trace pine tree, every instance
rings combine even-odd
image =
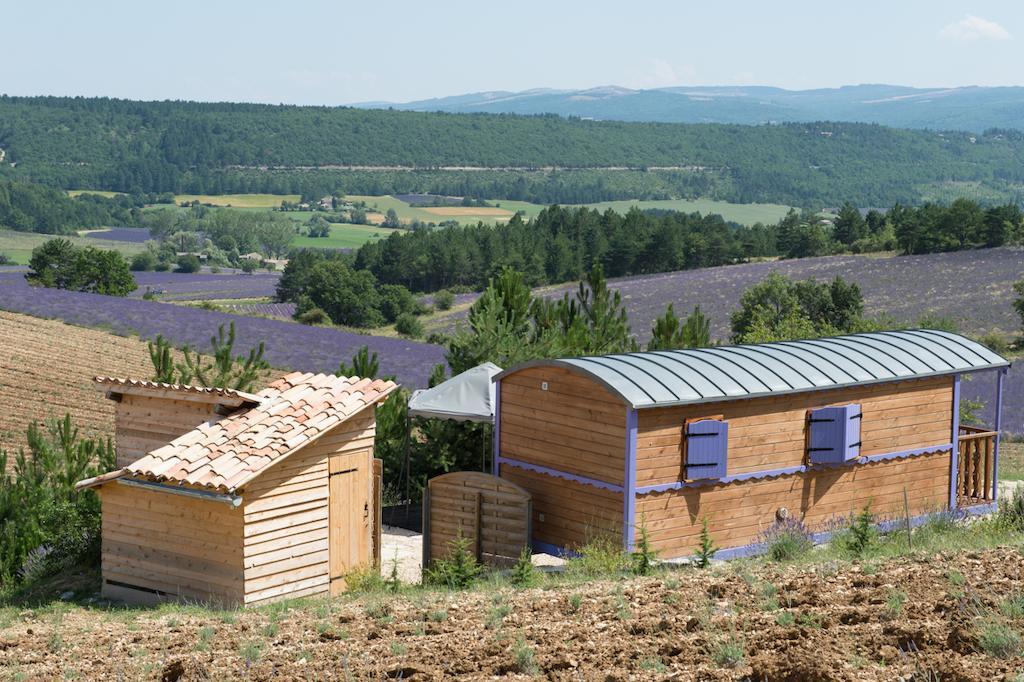
[[[702,518],[702,529],[700,535],[700,544],[697,552],[694,558],[694,564],[699,568],[707,568],[717,550],[712,540],[709,530],[709,526],[707,517]]]

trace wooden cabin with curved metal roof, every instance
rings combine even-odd
[[[879,519],[903,518],[905,496],[912,517],[960,507],[975,511],[990,509],[996,498],[1002,382],[1010,363],[976,342],[949,332],[924,329],[856,334],[809,340],[534,361],[498,374],[494,471],[533,494],[533,545],[542,551],[561,552],[583,545],[596,534],[616,534],[630,550],[643,524],[653,546],[663,558],[681,558],[695,552],[704,518],[721,557],[757,551],[762,534],[783,518],[800,520],[813,532],[868,505]],[[980,371],[997,371],[996,418],[991,430],[959,425],[960,377]]]
[[[76,489],[97,489],[102,503],[102,591],[105,596],[135,603],[177,599],[233,605],[254,605],[284,598],[340,592],[347,572],[370,563],[379,545],[379,467],[373,458],[376,406],[398,387],[390,381],[297,372],[282,377],[258,393],[98,377],[96,382],[116,404],[117,470],[77,483]]]

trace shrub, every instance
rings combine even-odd
[[[170,268],[170,264],[165,261],[158,261],[154,266],[154,271],[159,272],[167,272]]]
[[[1021,650],[1021,637],[1014,629],[1003,623],[990,621],[982,624],[978,636],[978,644],[986,654],[995,658],[1008,659],[1017,655]]]
[[[148,250],[134,255],[130,264],[130,269],[133,271],[149,271],[155,268],[157,260],[154,254]]]
[[[1024,595],[1018,594],[1013,594],[1002,601],[999,605],[1000,612],[1006,617],[1018,620],[1024,618]]]
[[[379,568],[375,566],[367,566],[352,570],[351,572],[345,574],[345,582],[347,591],[351,593],[357,593],[372,594],[385,591],[387,587],[386,581],[381,575]]]
[[[416,313],[418,306],[417,301],[406,287],[393,284],[379,285],[380,311],[386,322],[395,322],[401,315]]]
[[[443,290],[436,293],[433,298],[433,303],[435,308],[440,311],[450,310],[454,304],[455,298],[454,294],[448,290]]]
[[[707,568],[717,550],[710,535],[707,516],[702,519],[702,529],[700,535],[700,544],[694,558],[694,564],[699,568]]]
[[[1013,495],[1000,501],[998,509],[998,518],[1000,522],[1013,529],[1019,531],[1024,531],[1024,494],[1019,487]]]
[[[874,526],[874,516],[870,508],[870,500],[865,506],[854,518],[850,526],[845,533],[842,539],[843,547],[854,556],[861,557],[873,546],[877,538],[877,531]]]
[[[589,539],[586,544],[576,549],[576,555],[568,560],[566,566],[568,573],[584,577],[598,577],[616,575],[620,575],[630,570],[632,565],[631,557],[624,552],[618,538],[610,535],[600,534]]]
[[[295,316],[296,321],[306,325],[315,326],[329,326],[333,324],[329,315],[321,308],[317,307],[313,307],[302,312],[297,312]]]
[[[540,580],[541,574],[532,563],[532,553],[529,547],[524,547],[521,552],[517,561],[513,566],[509,574],[509,579],[512,584],[519,587],[531,587],[536,585]]]
[[[648,531],[644,521],[639,527],[639,537],[636,548],[632,554],[633,564],[633,572],[638,575],[645,576],[650,574],[657,556],[656,552],[651,545]]]
[[[177,260],[175,272],[182,273],[193,273],[198,272],[201,268],[201,262],[197,255],[186,255],[180,256]]]
[[[535,658],[534,650],[525,642],[524,638],[520,636],[516,641],[513,651],[515,662],[518,669],[521,673],[528,675],[536,675],[539,671]]]
[[[239,261],[239,267],[243,273],[250,274],[254,273],[259,267],[259,262],[255,260],[250,258],[246,258]]]
[[[762,542],[766,549],[766,554],[771,561],[780,562],[791,561],[805,554],[813,549],[814,543],[808,530],[799,519],[787,519],[778,522],[762,534]]]
[[[78,430],[67,415],[63,420],[46,423],[45,431],[31,423],[27,435],[29,454],[22,450],[16,456],[12,473],[7,473],[7,452],[0,452],[0,585],[42,578],[67,566],[81,564],[94,565],[99,559],[100,511],[98,496],[92,491],[76,492],[73,487],[75,482],[112,469],[115,463],[114,449],[110,441],[79,439]]]
[[[712,652],[712,657],[715,663],[721,667],[734,668],[742,664],[745,656],[743,643],[734,633],[728,637],[717,642],[714,646]]]
[[[1002,334],[995,332],[991,332],[982,336],[977,340],[982,344],[994,352],[1000,354],[1006,354],[1009,350],[1010,345],[1006,337]]]
[[[404,313],[399,315],[395,322],[395,329],[400,334],[412,338],[421,338],[425,332],[423,324],[419,319],[410,313]]]
[[[453,589],[466,589],[481,575],[483,568],[469,550],[470,539],[461,536],[449,542],[449,551],[446,557],[434,560],[430,566],[424,572],[425,582]]]

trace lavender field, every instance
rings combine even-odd
[[[243,315],[261,316],[292,320],[296,307],[294,303],[238,303],[236,304],[221,304],[220,307],[232,313]]]
[[[249,274],[234,272],[213,274],[208,272],[186,273],[164,272],[133,272],[139,288],[130,295],[140,299],[150,288],[161,300],[172,301],[244,298],[244,299],[273,297],[280,273],[259,273]]]
[[[143,243],[152,238],[148,228],[111,228],[106,230],[88,232],[85,236],[92,239],[110,240],[117,241],[135,243]]]
[[[862,287],[868,315],[890,315],[898,322],[913,326],[922,315],[933,314],[953,319],[965,334],[976,336],[992,331],[1014,333],[1021,325],[1011,307],[1012,283],[1024,276],[1024,249],[1003,248],[963,252],[900,257],[840,256],[728,266],[615,280],[610,284],[623,294],[634,332],[646,342],[654,319],[672,302],[678,313],[686,313],[699,303],[711,319],[713,336],[724,341],[729,335],[729,313],[736,307],[743,291],[774,270],[797,279],[814,277],[822,281],[840,275]],[[228,314],[138,300],[113,299],[53,290],[29,290],[20,271],[0,269],[0,308],[92,326],[103,326],[122,333],[139,332],[144,338],[161,332],[178,343],[203,343],[219,324],[232,318],[247,338],[266,338],[270,360],[287,368],[332,369],[364,342],[380,352],[383,367],[411,385],[422,385],[432,365],[442,360],[442,349],[430,345],[301,326],[290,322],[249,317],[245,314],[287,319],[293,310],[289,304],[239,302]],[[139,298],[147,286],[164,291],[159,298],[172,300],[271,298],[279,275],[136,273],[141,288],[132,296]],[[1024,436],[1024,361],[1009,371],[1004,394],[1004,428]],[[995,400],[994,376],[980,373],[963,384],[963,397],[987,402],[981,414],[990,422]],[[431,327],[451,330],[466,316],[465,310],[438,317]],[[576,289],[576,283],[541,289],[539,294],[555,297]],[[472,302],[475,294],[457,296],[456,305]]]
[[[438,346],[399,339],[363,335],[332,329],[306,326],[291,322],[243,316],[133,298],[120,298],[55,289],[29,287],[21,270],[0,270],[0,309],[46,318],[59,319],[72,324],[103,329],[122,335],[136,334],[148,340],[160,333],[177,345],[189,344],[201,349],[209,348],[209,340],[220,325],[235,321],[239,349],[246,349],[264,340],[266,346],[266,358],[276,368],[334,372],[342,359],[348,361],[357,349],[365,344],[380,355],[381,372],[396,375],[398,381],[411,388],[425,387],[432,367],[444,361],[444,350]]]

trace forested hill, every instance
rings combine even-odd
[[[1006,131],[977,134],[902,130],[856,123],[807,123],[764,126],[604,122],[537,116],[429,113],[223,103],[139,102],[98,98],[0,98],[0,145],[5,173],[61,187],[153,192],[285,191],[307,193],[340,189],[352,193],[431,191],[552,201],[703,196],[743,202],[760,201],[807,205],[833,205],[849,199],[862,206],[918,201],[945,182],[971,182],[975,191],[1001,199],[1016,198],[1024,178],[1024,135]],[[538,176],[522,169],[571,168]]]

